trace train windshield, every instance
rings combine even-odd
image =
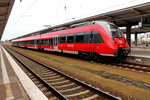
[[[123,35],[120,30],[115,24],[108,22],[100,22],[99,24],[103,26],[104,28],[109,34],[110,35],[115,38],[122,38],[123,36]]]
[[[107,27],[107,28],[109,31],[109,33],[112,37],[117,38],[122,38],[123,36],[123,35],[117,26],[112,24],[108,24]]]

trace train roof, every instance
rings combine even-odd
[[[67,30],[61,29],[60,29],[56,31],[51,31],[44,34],[43,34],[32,36],[25,37],[17,39],[15,41],[22,41],[26,40],[27,41],[34,40],[43,39],[47,39],[54,38],[55,35],[58,35],[72,33],[76,33],[86,31],[91,31],[89,30],[93,29],[97,27],[90,27],[90,25],[100,24],[99,23],[99,21],[91,21],[93,22],[85,23],[77,24],[76,27],[65,29]],[[105,22],[107,21],[102,21]],[[11,42],[14,42],[14,40],[13,41]],[[83,26],[85,27],[82,27]]]
[[[17,38],[15,39],[22,38],[23,38],[36,35],[48,33],[58,31],[70,29],[79,27],[91,25],[95,24],[99,24],[96,22],[107,22],[109,21],[100,20],[98,21],[88,21],[75,24],[67,26],[61,27],[55,27],[55,26],[50,28],[46,30],[44,28],[44,32],[43,30],[31,33]]]
[[[25,38],[26,42],[27,41],[38,39],[36,40],[40,39],[40,35],[35,35],[37,36],[30,36]]]

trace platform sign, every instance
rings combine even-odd
[[[150,16],[146,16],[148,17],[141,17],[142,27],[150,27]]]

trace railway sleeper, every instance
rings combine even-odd
[[[45,81],[50,82],[56,82],[66,80],[64,77],[60,77],[60,78],[50,80],[48,79]]]
[[[43,73],[43,75],[55,74],[53,73],[55,72],[50,71],[46,73]]]
[[[53,74],[42,74],[43,76],[48,77],[56,76],[58,74],[55,73],[51,73]]]
[[[46,77],[53,76],[58,75],[54,73],[49,74],[41,73],[41,75]]]
[[[31,78],[30,78],[33,82],[38,80],[34,77],[33,77]]]
[[[47,70],[42,70],[41,68],[40,72],[43,73],[49,73],[51,71]],[[38,69],[37,71],[39,71]]]
[[[60,92],[64,95],[70,95],[82,92],[86,91],[86,89],[85,89],[81,87],[82,88],[72,87],[74,88],[66,89],[66,91],[62,92]]]
[[[80,100],[85,99],[86,100],[86,98],[89,98],[93,96],[94,95],[96,95],[90,91],[90,90],[86,90],[75,94],[69,95],[66,96],[70,99]],[[106,100],[104,99],[96,99],[99,100]],[[99,96],[95,98],[97,98],[100,96],[98,95]]]
[[[48,98],[53,98],[54,97],[52,93],[50,92],[45,92],[44,95]]]
[[[96,95],[93,95],[83,99],[81,100],[98,100],[99,96],[100,95],[94,94]]]
[[[80,92],[68,95],[64,95],[68,98],[77,97],[77,96],[84,95],[90,92],[89,90],[83,90],[85,91],[80,91]]]
[[[34,79],[35,77],[32,75],[28,76],[30,79]]]
[[[48,73],[49,71],[50,70],[40,68],[36,68],[38,67],[37,65],[35,70],[35,67],[33,67],[33,70],[39,72],[39,71],[44,73]]]
[[[50,83],[49,81],[50,84],[54,86],[58,85],[62,85],[70,83],[72,81],[66,80],[65,80],[63,81],[56,82]]]
[[[25,72],[29,77],[32,76],[33,76],[30,72],[26,71]]]
[[[60,90],[61,93],[72,91],[82,88],[81,86],[79,86],[65,90]]]
[[[57,97],[48,98],[51,100],[61,100],[57,98],[55,98]]]
[[[69,82],[64,83],[60,83],[56,84],[58,83],[54,84],[48,83],[55,87],[56,86],[61,86],[70,84],[73,83],[69,81]]]
[[[34,84],[39,85],[37,84],[41,84],[41,82],[37,80],[32,82],[34,82]]]
[[[42,84],[38,84],[37,87],[39,88],[41,88],[46,87]]]
[[[76,87],[78,86],[74,83],[70,83],[70,84],[58,86],[53,86],[58,90],[65,90],[71,88]]]
[[[45,87],[44,87],[40,89],[42,90],[40,91],[45,92],[43,93],[50,91]]]
[[[51,77],[50,75],[49,77],[41,76],[45,79],[43,80],[49,80],[56,79],[62,77],[60,75],[57,75],[53,76]]]

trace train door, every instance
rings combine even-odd
[[[37,40],[37,45],[38,49],[42,49],[42,45],[41,47],[42,42],[41,38],[41,34],[40,33],[39,40]]]
[[[94,32],[92,30],[89,35],[89,43],[88,48],[90,52],[94,52],[95,48],[94,50]]]
[[[68,34],[66,37],[66,43],[65,48],[67,51],[66,52],[68,53],[75,54],[75,49],[74,44],[75,38],[74,34]]]
[[[37,40],[34,40],[34,47],[37,48]]]
[[[53,40],[54,45],[54,49],[55,51],[59,51],[58,48],[58,36],[57,34]]]

